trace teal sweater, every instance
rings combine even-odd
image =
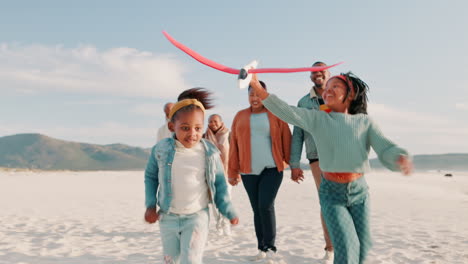
[[[300,162],[302,154],[303,145],[305,145],[307,159],[317,159],[318,155],[316,145],[313,137],[310,133],[306,132],[300,127],[294,126],[293,133],[291,141],[291,149],[290,164],[291,168],[300,168]],[[320,110],[320,105],[318,101],[318,97],[312,87],[311,92],[300,99],[297,106],[303,108]]]
[[[367,114],[359,114],[353,115],[334,112],[328,113],[319,110],[300,108],[289,105],[276,96],[271,94],[263,102],[264,106],[279,118],[286,122],[299,127],[314,135],[319,156],[321,170],[327,172],[354,172],[361,173],[368,172],[370,168],[368,157],[371,145],[377,154],[379,159],[385,167],[391,170],[397,171],[398,167],[396,163],[400,155],[408,156],[407,151],[399,147],[384,136],[374,121]]]

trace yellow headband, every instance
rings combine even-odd
[[[203,112],[205,112],[205,109],[202,103],[199,101],[195,99],[186,99],[179,101],[176,103],[174,105],[171,110],[169,114],[169,119],[172,119],[173,115],[179,110],[184,107],[192,104],[197,106],[200,107]]]

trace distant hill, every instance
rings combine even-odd
[[[0,167],[37,169],[48,170],[141,170],[145,168],[150,152],[150,150],[137,147],[133,147],[121,144],[101,145],[90,144],[73,142],[55,139],[41,134],[18,134],[10,136],[0,137]]]
[[[419,155],[412,156],[413,160],[414,168],[417,171],[428,171],[432,170],[439,171],[468,171],[468,153],[452,153],[450,154],[441,154]],[[372,169],[384,169],[383,165],[382,165],[378,159],[371,159],[370,162]]]
[[[420,155],[416,155],[412,157],[415,171],[432,171],[430,170],[439,171],[468,171],[468,154],[438,154]],[[380,162],[378,159],[370,159],[371,168],[375,170],[382,170],[386,169]],[[301,164],[301,168],[306,169],[310,168],[308,164]]]
[[[119,144],[101,145],[73,142],[56,139],[40,134],[18,134],[10,136],[0,137],[0,167],[13,168],[39,169],[44,170],[144,170],[151,150]],[[466,154],[443,154],[417,155],[413,156],[413,160],[416,171],[427,171],[432,170],[439,171],[468,171],[468,153]],[[372,168],[377,170],[385,169],[377,159],[372,159],[370,162]],[[308,164],[301,164],[302,169],[309,169]]]

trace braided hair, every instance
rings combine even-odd
[[[354,89],[355,95],[349,106],[348,111],[349,114],[367,114],[367,104],[368,100],[367,93],[370,90],[367,84],[354,74],[351,71],[346,73],[341,73],[340,75],[344,76],[346,79],[347,90],[345,98],[343,99],[343,103],[347,99],[351,91],[351,86]]]

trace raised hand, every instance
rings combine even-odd
[[[269,94],[261,85],[257,78],[257,74],[253,73],[255,74],[252,74],[252,78],[250,82],[250,86],[257,94],[260,99],[263,100],[267,98]]]

